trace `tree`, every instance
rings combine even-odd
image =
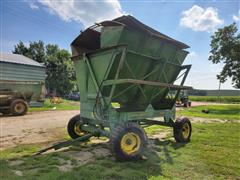
[[[45,63],[47,71],[47,75],[46,82],[50,90],[56,90],[57,94],[62,95],[68,94],[71,90],[76,90],[74,89],[76,82],[76,78],[75,73],[73,68],[73,64],[70,58],[70,53],[66,50],[59,49],[57,45],[47,45],[46,48],[46,63]]]
[[[16,54],[21,54],[28,57],[28,53],[29,51],[27,47],[26,47],[22,41],[18,41],[20,42],[16,45],[14,45],[14,49],[13,53]]]
[[[217,75],[217,79],[222,83],[226,81],[228,77],[232,79],[232,83],[235,88],[240,88],[240,33],[238,33],[238,31],[236,23],[224,27],[217,30],[211,38],[211,49],[210,53],[209,60],[213,62],[214,64],[223,63],[224,66],[221,72]]]
[[[43,41],[31,42],[27,48],[21,40],[17,45],[13,46],[15,47],[13,53],[21,54],[30,58],[36,61],[44,64],[46,68],[46,75],[47,73],[46,82],[46,87],[48,91],[52,91],[56,92],[57,95],[62,96],[63,96],[69,93],[69,92],[77,90],[76,81],[76,77],[72,62],[70,58],[71,56],[69,52],[67,50],[61,49],[56,45],[48,44],[45,47]]]
[[[28,50],[29,50],[28,55],[32,57],[31,58],[40,63],[44,63],[45,61],[45,49],[43,41],[38,40],[40,41],[36,42],[30,42]]]
[[[45,59],[45,49],[43,41],[38,40],[40,41],[30,42],[28,47],[27,48],[21,40],[17,45],[14,46],[14,49],[13,53],[16,54],[21,54],[34,60],[40,63],[44,63]]]

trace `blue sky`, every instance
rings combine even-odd
[[[239,24],[240,16],[240,5],[239,1],[192,1],[186,0],[176,1],[152,0],[148,1],[144,0],[140,1],[130,0],[92,0],[87,2],[82,0],[60,1],[46,0],[24,1],[10,1],[2,0],[0,5],[1,21],[1,52],[11,52],[15,44],[21,40],[27,45],[31,41],[42,40],[46,43],[58,44],[62,48],[70,50],[69,46],[71,42],[79,33],[83,29],[95,22],[114,18],[123,14],[128,14],[132,15],[144,23],[163,33],[168,35],[187,44],[192,48],[187,49],[190,53],[186,59],[185,64],[193,64],[192,68],[187,80],[186,84],[191,85],[195,88],[202,89],[218,89],[218,82],[215,75],[220,72],[222,65],[214,65],[209,62],[208,58],[210,47],[211,36],[216,28],[231,24],[234,21]],[[222,85],[222,89],[232,89],[231,81],[228,81]]]

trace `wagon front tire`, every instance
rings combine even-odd
[[[26,114],[28,110],[28,106],[27,102],[21,99],[17,99],[13,101],[12,102],[10,105],[10,111],[13,115],[17,116],[24,115]]]
[[[174,137],[176,141],[181,143],[185,143],[189,142],[191,137],[192,129],[191,123],[189,119],[185,117],[180,117],[182,118],[178,118],[175,123],[173,128],[174,136]]]
[[[82,125],[83,127],[84,123],[82,119],[79,114],[77,115],[76,115],[70,119],[67,126],[67,130],[69,135],[72,139],[74,139],[78,138],[87,134],[88,133],[82,130]]]
[[[110,144],[111,150],[116,159],[120,161],[131,160],[136,160],[141,158],[143,154],[144,149],[147,143],[147,138],[145,133],[141,126],[136,123],[128,122],[129,123],[124,123],[117,126],[114,130],[110,138]]]

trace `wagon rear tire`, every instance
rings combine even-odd
[[[190,141],[192,129],[191,123],[189,119],[185,117],[180,117],[182,118],[178,118],[175,123],[174,128],[173,126],[174,137],[176,141],[182,143],[186,143]]]
[[[141,126],[136,123],[129,122],[127,123],[121,124],[116,127],[110,137],[110,147],[113,154],[116,158],[116,159],[120,161],[131,160],[136,160],[141,158],[143,154],[144,149],[147,143],[147,138],[145,133]]]
[[[28,110],[28,106],[27,102],[21,99],[17,99],[13,101],[12,101],[10,105],[10,111],[13,115],[17,116],[24,115],[26,114]]]
[[[81,127],[85,124],[84,123],[81,117],[80,118],[80,114],[79,114],[77,115],[76,115],[70,119],[67,126],[67,130],[69,135],[72,139],[75,139],[87,134],[87,132],[83,131]]]

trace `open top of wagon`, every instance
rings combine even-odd
[[[135,159],[140,157],[147,140],[145,133],[143,128],[154,124],[163,125],[173,127],[175,139],[180,142],[189,142],[191,134],[191,122],[186,118],[182,118],[175,120],[175,101],[181,89],[190,89],[191,87],[183,85],[190,69],[192,65],[181,65],[188,53],[185,49],[189,47],[185,44],[161,33],[145,25],[131,16],[123,16],[110,21],[106,21],[93,25],[84,31],[71,43],[72,53],[72,60],[74,61],[78,85],[81,96],[81,115],[75,116],[69,121],[68,128],[69,135],[74,139],[79,140],[85,140],[91,136],[105,136],[110,138],[110,143],[112,151],[116,158],[121,160],[128,159]],[[161,120],[155,120],[156,116],[162,118]],[[178,80],[179,84],[173,84]]]

